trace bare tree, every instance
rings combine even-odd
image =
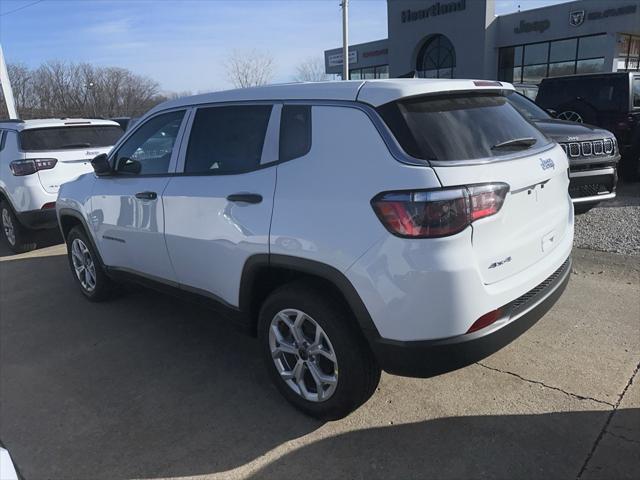
[[[296,74],[294,77],[295,81],[302,82],[316,82],[329,80],[329,76],[325,72],[325,67],[323,58],[319,57],[310,57],[299,64],[296,68]]]
[[[32,70],[21,64],[8,65],[8,69],[18,112],[21,118],[50,117],[70,117],[74,116],[93,117],[138,116],[167,98],[159,93],[159,85],[149,78],[137,75],[126,69],[114,67],[98,67],[85,63],[76,64],[57,61],[50,61]],[[0,108],[4,111],[4,102],[0,102]]]
[[[275,66],[274,58],[267,52],[262,52],[257,50],[241,51],[235,50],[227,59],[225,64],[228,80],[237,88],[244,88],[263,85],[270,83],[273,77]]]

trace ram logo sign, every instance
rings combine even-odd
[[[572,26],[576,27],[580,26],[584,23],[585,17],[585,12],[584,10],[580,10],[578,11],[573,11],[569,13],[569,24]]]

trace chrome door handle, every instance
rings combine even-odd
[[[245,193],[238,193],[232,194],[227,196],[227,200],[231,202],[241,202],[255,204],[261,203],[263,199],[262,195],[257,194]]]
[[[136,199],[149,200],[153,200],[157,199],[157,193],[155,192],[149,191],[145,191],[143,192],[139,192],[135,194]]]

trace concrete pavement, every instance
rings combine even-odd
[[[291,409],[271,385],[258,356],[256,341],[226,327],[207,310],[143,289],[129,288],[126,294],[109,303],[95,304],[86,301],[74,286],[61,245],[22,255],[0,257],[0,438],[26,479],[235,478],[585,478],[637,478],[640,474],[640,259],[576,249],[571,283],[562,299],[537,325],[505,349],[471,367],[427,380],[384,375],[378,390],[369,402],[344,420],[322,424]]]

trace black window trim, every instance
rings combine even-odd
[[[2,129],[0,129],[0,151],[3,151],[5,146],[6,140],[6,138],[8,134],[6,130]]]

